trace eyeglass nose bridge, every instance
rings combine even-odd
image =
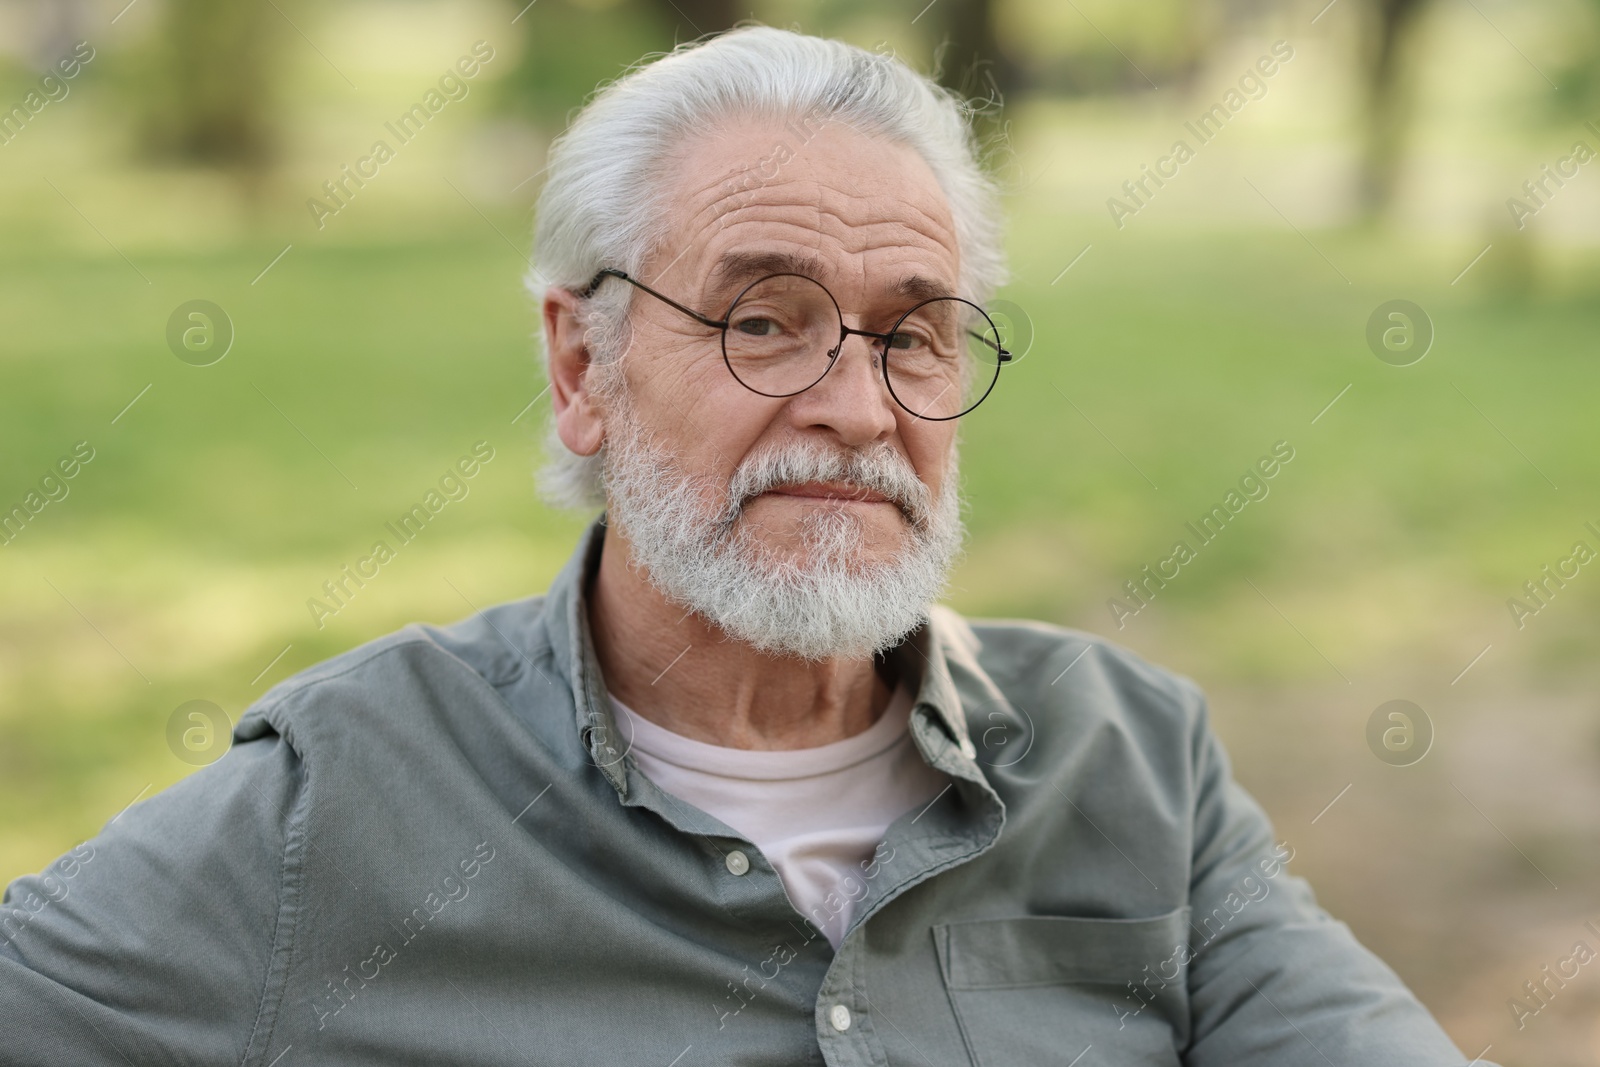
[[[886,368],[888,344],[894,335],[848,327],[841,322],[841,329],[839,341],[829,352],[829,371],[841,353],[843,345],[851,334],[869,338],[869,346],[880,369]],[[880,342],[875,348],[872,341]]]

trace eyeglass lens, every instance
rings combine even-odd
[[[771,396],[787,396],[803,391],[821,379],[839,353],[843,324],[837,303],[820,283],[799,275],[779,274],[754,282],[740,295],[728,314],[722,342],[728,367],[742,384],[756,392]],[[895,400],[913,414],[928,419],[949,419],[965,413],[985,397],[997,378],[1003,344],[996,325],[974,304],[952,297],[927,300],[906,313],[894,327],[886,347],[888,385]]]

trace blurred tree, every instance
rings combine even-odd
[[[1556,112],[1562,119],[1600,120],[1595,112],[1600,109],[1600,0],[1582,0],[1578,5],[1584,17],[1571,20],[1567,37],[1572,52],[1555,76],[1558,88],[1553,98]]]
[[[77,43],[87,38],[91,17],[87,0],[37,0],[41,31],[37,36],[32,55],[34,67],[41,71],[48,70],[61,58],[71,52]]]
[[[941,84],[982,105],[984,101],[1002,102],[1022,86],[1022,70],[1000,44],[992,0],[938,0],[928,12],[938,17],[945,38],[936,48],[938,74]]]
[[[730,29],[738,18],[753,17],[753,12],[737,0],[650,0],[657,11],[657,20],[663,24],[674,26],[674,41],[683,41]]]
[[[940,83],[969,101],[974,109],[972,124],[981,144],[998,143],[1005,126],[1004,107],[1023,86],[1023,70],[1001,45],[992,0],[939,0],[929,8],[940,12],[938,25],[944,36],[934,47],[935,73]]]
[[[1393,202],[1396,183],[1404,156],[1404,145],[1412,109],[1411,88],[1402,66],[1421,13],[1428,0],[1369,0],[1370,32],[1363,35],[1364,53],[1361,58],[1365,85],[1363,151],[1359,193],[1360,210],[1367,219],[1376,219],[1387,213]]]
[[[655,0],[539,0],[516,23],[524,35],[525,48],[515,70],[494,84],[504,107],[554,134],[564,127],[570,111],[584,103],[602,83],[611,81],[648,54],[672,48],[680,16],[665,17],[661,11],[668,6]],[[688,39],[698,35],[691,33],[676,39]]]
[[[1083,96],[1134,94],[1183,86],[1201,69],[1207,52],[1229,36],[1217,30],[1219,0],[1145,0],[1137,6],[1114,0],[1074,0],[1057,5],[999,2],[991,17],[998,19],[996,54],[1012,62],[1011,85],[1021,91]]]
[[[649,52],[666,50],[681,42],[725,31],[746,18],[786,25],[784,4],[754,4],[747,0],[541,0],[522,21],[528,44],[517,71],[501,85],[514,109],[548,126],[560,127],[570,109],[582,102],[602,82],[613,78]],[[969,98],[985,113],[996,111],[999,102],[1022,84],[1021,67],[1000,47],[991,0],[936,0],[921,10],[926,14],[913,29],[932,33],[937,74],[941,83]],[[858,3],[820,0],[805,6],[802,31],[827,35],[863,13]]]
[[[166,0],[158,41],[145,57],[140,76],[140,148],[149,159],[215,166],[230,171],[247,187],[255,189],[264,171],[276,159],[280,145],[270,118],[277,106],[277,90],[284,74],[283,53],[291,39],[299,35],[288,20],[296,13],[297,0]]]

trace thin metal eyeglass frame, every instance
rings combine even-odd
[[[616,277],[646,292],[706,326],[721,331],[724,361],[734,379],[747,389],[760,395],[779,398],[797,395],[819,383],[836,362],[839,351],[848,336],[857,335],[882,342],[879,352],[885,384],[896,404],[917,418],[926,421],[947,421],[967,415],[985,400],[998,380],[1000,367],[1012,359],[1013,354],[1001,345],[972,329],[967,332],[995,351],[997,355],[995,373],[984,393],[966,409],[951,416],[930,416],[917,412],[899,399],[888,376],[888,345],[906,319],[918,309],[935,300],[960,298],[935,297],[920,302],[902,314],[891,331],[882,333],[851,328],[843,324],[843,315],[831,293],[819,282],[804,275],[780,272],[757,279],[744,287],[729,305],[729,313],[751,288],[774,277],[795,277],[810,281],[828,295],[840,319],[841,333],[838,344],[829,350],[829,366],[810,384],[792,392],[774,394],[755,389],[738,376],[728,361],[726,346],[726,331],[731,323],[726,319],[719,321],[695,311],[615,268],[602,268],[577,295],[581,300],[590,298],[607,277]],[[993,328],[993,321],[982,308],[963,300],[979,312]]]

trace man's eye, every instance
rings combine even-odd
[[[773,320],[765,318],[750,318],[736,324],[736,328],[741,332],[751,336],[770,336],[778,332],[778,327]]]
[[[901,350],[906,350],[918,345],[918,339],[915,335],[905,332],[899,332],[891,335],[887,345],[890,349]]]

